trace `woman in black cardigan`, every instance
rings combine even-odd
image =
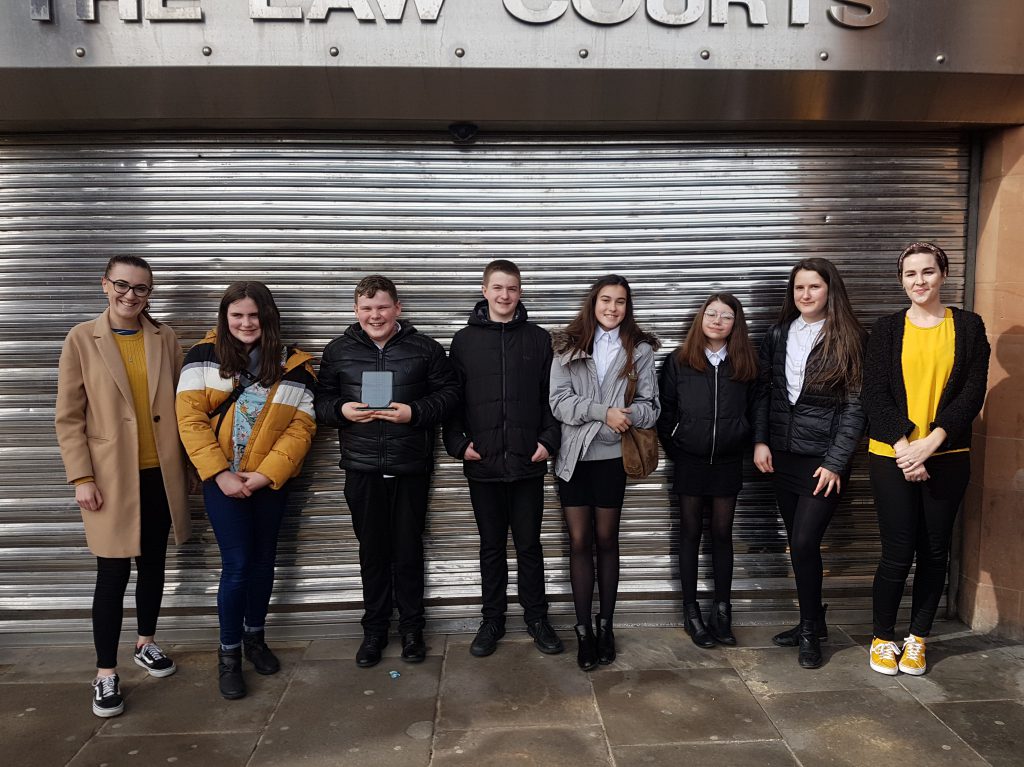
[[[870,655],[870,668],[884,674],[922,674],[926,672],[925,646],[944,587],[953,525],[969,479],[971,426],[985,398],[990,347],[979,315],[942,304],[940,290],[949,270],[946,252],[930,243],[913,243],[898,257],[898,274],[912,305],[877,321],[871,336],[865,366],[864,394],[869,423],[869,465],[883,550],[873,587],[873,640]],[[895,625],[900,602],[916,555],[917,567],[913,586],[910,631],[901,649],[895,644]]]

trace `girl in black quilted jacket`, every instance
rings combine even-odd
[[[769,329],[760,349],[760,374],[755,412],[755,465],[761,472],[771,474],[777,502],[786,527],[800,608],[800,625],[772,638],[779,646],[799,646],[799,664],[805,668],[818,668],[822,662],[820,640],[828,637],[821,598],[823,573],[820,546],[828,525],[840,500],[842,487],[847,484],[852,457],[864,431],[865,418],[860,399],[866,333],[852,311],[843,280],[835,266],[827,259],[809,258],[796,263],[789,276],[787,291],[777,324]]]
[[[684,342],[665,360],[658,388],[662,409],[658,422],[659,440],[674,465],[673,491],[679,497],[680,519],[679,565],[683,596],[684,628],[698,647],[710,648],[717,644],[736,645],[732,631],[730,598],[733,564],[732,527],[737,498],[742,486],[742,459],[751,445],[753,396],[758,375],[758,360],[750,341],[742,305],[736,297],[727,293],[712,294],[695,314]],[[709,508],[714,580],[714,601],[706,627],[697,600],[697,568],[705,507]]]

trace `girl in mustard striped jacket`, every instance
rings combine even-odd
[[[313,413],[314,379],[310,355],[293,348],[286,350],[280,339],[280,315],[269,289],[262,283],[249,281],[231,284],[221,299],[216,328],[188,352],[178,386],[176,408],[181,439],[203,482],[204,503],[220,548],[222,567],[218,596],[220,639],[218,672],[221,695],[229,699],[245,697],[246,688],[241,669],[242,652],[260,674],[274,674],[280,669],[279,661],[265,643],[264,624],[273,584],[278,534],[286,506],[288,481],[299,473],[316,429]]]

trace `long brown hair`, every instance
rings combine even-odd
[[[220,375],[224,378],[231,378],[238,375],[248,367],[248,355],[243,344],[230,333],[227,320],[228,307],[234,302],[248,298],[254,300],[258,311],[261,335],[258,343],[261,355],[258,380],[265,387],[273,386],[281,376],[282,346],[280,328],[280,314],[272,295],[265,284],[255,281],[241,281],[229,285],[221,298],[217,320],[215,350],[220,366]]]
[[[566,326],[565,333],[568,338],[568,350],[573,351],[572,358],[593,353],[594,340],[599,323],[596,318],[596,302],[602,289],[611,286],[620,286],[626,289],[626,311],[622,322],[619,326],[619,338],[625,353],[625,363],[618,376],[625,377],[633,368],[633,357],[636,346],[642,342],[646,342],[656,350],[661,345],[656,337],[640,328],[635,320],[631,288],[627,280],[619,275],[609,274],[599,279],[590,289],[577,316]]]
[[[787,291],[779,316],[779,323],[786,326],[800,315],[794,296],[795,277],[799,271],[812,271],[820,275],[828,287],[826,307],[826,321],[818,343],[820,350],[813,368],[809,367],[805,382],[811,383],[820,388],[840,388],[846,391],[859,390],[862,382],[863,368],[863,356],[867,333],[853,312],[843,280],[838,270],[832,262],[823,258],[810,258],[799,261],[791,270],[787,285]]]
[[[735,317],[733,327],[726,341],[728,349],[728,357],[732,371],[732,380],[747,382],[755,380],[758,375],[758,359],[751,342],[741,302],[732,293],[714,293],[701,305],[692,321],[685,340],[674,353],[678,362],[700,372],[707,369],[708,363],[705,351],[708,341],[702,326],[704,313],[712,303],[719,301],[731,309]]]
[[[128,254],[114,255],[108,261],[104,271],[104,277],[109,280],[110,273],[114,266],[121,265],[142,269],[148,272],[150,279],[150,287],[153,288],[153,271],[149,263],[141,257]],[[142,310],[141,315],[155,327],[162,325],[149,314],[149,296],[147,296],[146,303],[146,307]]]

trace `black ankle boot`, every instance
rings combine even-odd
[[[799,646],[798,662],[802,668],[813,669],[820,667],[823,661],[817,630],[818,626],[816,621],[812,619],[801,620],[798,638]]]
[[[265,675],[271,675],[277,673],[280,669],[280,662],[265,642],[265,634],[263,630],[253,632],[247,632],[243,634],[243,656],[253,664],[258,674]]]
[[[716,602],[712,605],[707,626],[709,632],[715,641],[724,645],[735,646],[737,641],[731,630],[731,604],[727,602]]]
[[[684,614],[684,619],[683,626],[685,631],[691,638],[694,644],[702,648],[710,648],[715,646],[715,641],[707,629],[703,621],[699,605],[696,602],[691,604],[685,604],[683,608]]]
[[[596,616],[597,629],[596,632],[596,650],[599,664],[606,665],[614,662],[616,655],[615,642],[611,619]]]
[[[242,672],[242,651],[240,647],[229,650],[219,649],[218,658],[219,689],[222,696],[227,699],[238,699],[246,696],[247,691]]]
[[[596,641],[592,626],[588,618],[587,624],[577,624],[574,627],[578,642],[578,650],[577,661],[579,666],[582,670],[587,671],[594,669],[598,664],[598,658],[596,646]]]
[[[788,630],[779,633],[772,637],[773,643],[781,647],[796,647],[799,643],[800,624]],[[828,640],[828,632],[825,617],[828,606],[827,604],[822,604],[816,623],[816,629],[818,638],[820,642],[824,642]]]

